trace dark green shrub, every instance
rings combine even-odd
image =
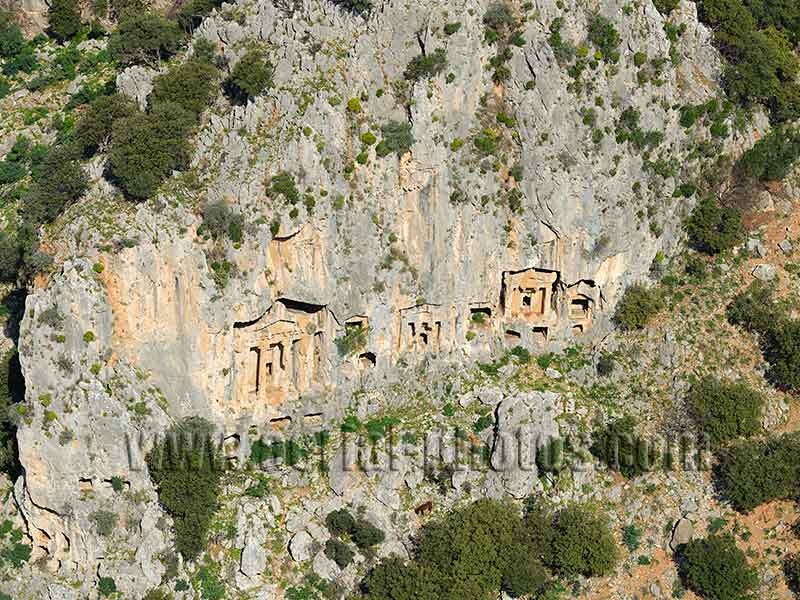
[[[203,211],[203,221],[202,226],[204,231],[208,231],[213,238],[218,239],[226,235],[234,242],[241,242],[244,219],[242,215],[232,211],[224,201],[220,201],[214,203],[208,204]]]
[[[372,6],[371,0],[330,0],[333,4],[338,6],[347,11],[357,15],[366,15],[371,10]]]
[[[145,12],[126,12],[121,18],[117,29],[109,39],[108,48],[111,57],[123,65],[142,64],[157,65],[159,61],[167,58],[176,52],[183,39],[183,34],[180,28],[175,22],[153,13]]]
[[[81,26],[81,14],[80,4],[78,0],[51,0],[48,12],[48,30],[51,36],[62,42],[72,38],[77,34]]]
[[[222,5],[222,0],[187,0],[181,4],[175,14],[175,18],[184,30],[190,33],[200,25],[205,17],[209,16],[214,9]]]
[[[631,478],[644,474],[653,468],[659,457],[657,452],[640,436],[636,432],[636,422],[633,417],[627,416],[610,422],[603,427],[593,432],[592,439],[591,453],[610,468],[621,473],[627,478]]]
[[[794,44],[800,43],[800,5],[790,0],[744,0],[744,4],[750,12],[760,28],[774,27],[783,33]]]
[[[505,577],[510,580],[511,559],[515,553],[524,552],[527,541],[519,512],[513,505],[490,500],[479,500],[474,503],[450,513],[441,520],[425,527],[421,533],[417,557],[417,563],[431,570],[433,579],[439,582],[440,598],[495,598],[502,585]]]
[[[151,106],[170,103],[178,105],[188,112],[198,116],[209,106],[216,90],[217,69],[213,64],[197,58],[193,58],[184,63],[172,68],[164,74],[155,78],[153,82],[153,89],[149,98]]]
[[[25,398],[25,383],[16,347],[5,352],[0,359],[0,470],[14,480],[21,472],[21,466],[19,462],[16,435],[16,421],[12,412],[12,405],[23,402]]]
[[[550,538],[549,551],[544,558],[545,564],[562,576],[573,577],[580,575],[585,577],[604,576],[613,572],[619,557],[619,550],[610,529],[606,518],[583,506],[571,506],[560,511],[555,518]]]
[[[114,122],[119,119],[124,119],[135,115],[138,111],[136,104],[129,98],[123,94],[116,93],[109,95],[102,95],[93,100],[86,111],[80,118],[77,123],[71,139],[84,157],[91,157],[99,150],[106,147],[110,141]]]
[[[692,385],[689,400],[690,408],[699,428],[707,435],[715,447],[742,436],[749,437],[761,431],[761,419],[765,398],[744,382],[733,383],[721,381],[708,375]]]
[[[390,121],[380,127],[383,138],[376,147],[376,154],[381,157],[385,157],[389,154],[394,153],[399,157],[408,152],[415,141],[411,132],[411,124],[395,121]]]
[[[634,284],[627,288],[622,298],[618,304],[613,319],[616,324],[624,330],[643,329],[663,307],[663,301],[658,290],[653,288],[649,288],[641,284]]]
[[[656,8],[662,15],[667,16],[679,5],[679,0],[654,0],[654,4]]]
[[[33,73],[38,67],[38,63],[32,45],[26,44],[21,50],[12,57],[4,61],[2,65],[2,71],[5,76],[12,77],[17,75],[20,71],[29,74]]]
[[[449,36],[454,34],[460,30],[462,26],[461,22],[452,22],[446,24],[443,29],[445,34]]]
[[[355,519],[350,512],[345,509],[340,509],[331,512],[326,517],[326,526],[331,534],[334,536],[350,535],[354,530],[355,526]]]
[[[366,597],[372,600],[438,600],[442,598],[436,574],[430,568],[415,561],[405,563],[400,559],[394,556],[383,560],[366,576],[362,584]]]
[[[214,512],[216,508],[220,485],[220,478],[224,467],[220,451],[212,439],[213,429],[209,423],[199,418],[189,418],[169,430],[165,438],[157,443],[146,457],[149,472],[158,493],[159,501],[167,513],[172,517],[175,529],[175,542],[177,550],[188,560],[193,560],[205,549],[207,533]]]
[[[784,558],[784,574],[787,586],[795,595],[800,595],[800,555],[794,554]]]
[[[502,590],[514,598],[531,596],[536,598],[540,592],[544,590],[549,581],[549,575],[547,570],[536,556],[531,553],[529,547],[522,545],[517,548],[513,549],[502,578]]]
[[[300,194],[297,188],[294,176],[290,173],[282,171],[271,178],[269,187],[267,191],[271,198],[276,198],[282,196],[289,204],[296,204],[300,199]]]
[[[785,318],[775,322],[762,340],[763,353],[770,366],[768,377],[775,385],[783,389],[794,390],[800,389],[800,320]]]
[[[412,81],[417,81],[430,78],[440,74],[447,67],[447,55],[444,49],[439,48],[430,54],[421,54],[413,58],[407,66],[404,75],[407,80]]]
[[[759,281],[755,281],[743,292],[737,295],[727,308],[727,318],[733,324],[739,325],[753,332],[765,333],[772,329],[776,321],[782,319],[781,311],[773,302],[771,289]]]
[[[264,50],[252,49],[245,53],[233,69],[229,78],[226,82],[226,90],[231,100],[240,103],[244,103],[249,99],[261,95],[272,86],[272,80],[274,69],[272,63],[268,61]]]
[[[14,14],[9,11],[0,11],[0,58],[8,59],[13,57],[20,53],[26,44],[23,34]]]
[[[800,87],[796,81],[800,64],[793,52],[791,40],[797,37],[797,30],[792,28],[796,20],[794,16],[797,10],[795,6],[789,7],[787,3],[764,3],[754,0],[704,0],[698,3],[698,15],[701,21],[713,30],[716,44],[729,63],[725,67],[723,80],[728,96],[746,108],[758,102],[769,108],[773,122],[783,122],[797,117],[800,110]],[[778,27],[759,28],[759,22],[772,24]]]
[[[354,542],[359,549],[363,551],[379,544],[383,542],[385,538],[384,532],[365,519],[359,519],[355,521],[351,536]]]
[[[616,62],[619,54],[617,50],[621,41],[621,37],[611,22],[605,17],[601,15],[596,15],[590,20],[588,35],[589,40],[602,54],[603,58]]]
[[[800,496],[800,439],[796,433],[776,436],[764,441],[753,441],[739,443],[725,450],[721,455],[715,473],[718,485],[725,496],[739,512],[748,512],[763,503],[778,499],[793,499]]]
[[[744,153],[739,163],[751,177],[764,181],[780,181],[786,177],[800,156],[800,133],[791,126],[780,126],[773,129]]]
[[[88,187],[88,178],[71,147],[53,147],[43,160],[40,168],[34,172],[34,182],[22,197],[22,216],[24,223],[36,230],[39,225],[53,221],[68,206],[81,197]]]
[[[5,233],[0,233],[0,281],[13,283],[17,280],[21,259],[21,248],[17,238]]]
[[[114,579],[110,577],[100,577],[98,581],[98,589],[100,596],[106,597],[110,596],[116,592],[117,590],[116,584]]]
[[[346,568],[352,561],[354,554],[353,550],[344,542],[338,539],[332,538],[326,542],[325,548],[324,550],[325,556],[334,561],[340,569]]]
[[[495,2],[488,7],[483,17],[483,22],[489,32],[491,32],[488,37],[492,41],[497,38],[500,34],[509,31],[515,27],[516,23],[512,8],[506,2]]]
[[[115,121],[112,128],[112,142],[109,154],[109,172],[122,189],[133,199],[142,200],[150,197],[161,183],[165,179],[174,171],[187,167],[190,157],[190,148],[188,142],[188,137],[195,123],[195,116],[177,104],[169,103],[157,103],[150,114],[138,113]]]
[[[681,549],[677,557],[680,576],[685,586],[695,592],[701,597],[708,600],[750,600],[759,584],[759,578],[755,569],[748,564],[745,554],[737,547],[733,538],[729,536],[712,535],[703,539],[692,540]]]
[[[598,374],[603,377],[607,377],[613,373],[615,366],[615,362],[613,357],[610,353],[606,352],[602,352],[598,359],[596,369]]]
[[[340,356],[345,357],[350,356],[360,351],[366,346],[368,337],[368,329],[360,325],[346,326],[344,336],[337,337],[334,341]]]

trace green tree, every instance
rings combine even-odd
[[[175,529],[176,547],[186,560],[193,560],[205,549],[208,531],[213,514],[216,509],[221,477],[224,466],[220,451],[212,439],[213,429],[210,423],[199,418],[189,418],[168,431],[164,439],[157,443],[146,458],[150,476],[157,490],[159,501],[167,513],[172,517]]]
[[[545,564],[561,575],[569,577],[580,575],[586,577],[603,576],[612,573],[619,559],[619,549],[612,534],[606,518],[586,507],[576,505],[565,508],[557,514],[553,526],[549,555],[545,557]]]
[[[605,59],[616,62],[619,53],[617,49],[621,42],[621,37],[609,19],[601,15],[596,15],[590,20],[588,36],[593,45],[600,51]]]
[[[663,15],[668,16],[679,4],[679,0],[654,0],[654,4],[657,10]]]
[[[421,54],[413,58],[407,66],[404,75],[405,78],[410,81],[417,81],[431,78],[443,72],[447,65],[447,55],[444,49],[440,48],[429,54]]]
[[[76,201],[88,188],[88,178],[77,158],[76,154],[71,148],[63,146],[52,147],[42,161],[41,168],[34,173],[34,182],[22,197],[22,217],[25,224],[35,230],[42,224],[51,222],[62,213],[64,209]]]
[[[790,390],[800,390],[800,320],[785,318],[775,322],[774,326],[770,328],[763,340],[764,355],[770,366],[768,373],[769,378],[779,387]]]
[[[411,124],[394,121],[390,121],[380,127],[383,138],[376,147],[376,154],[381,157],[385,157],[389,154],[394,153],[399,157],[409,151],[415,140],[411,131]]]
[[[19,243],[16,237],[4,232],[0,233],[0,281],[12,283],[16,281],[18,276],[22,257]]]
[[[385,538],[384,532],[365,519],[357,519],[354,524],[352,535],[353,541],[360,550],[364,551],[383,542]]]
[[[14,14],[9,11],[0,11],[0,58],[8,59],[13,57],[20,53],[26,45],[25,39]]]
[[[99,150],[109,145],[114,122],[120,119],[124,119],[135,115],[138,111],[136,104],[128,97],[119,93],[108,95],[102,95],[93,100],[87,109],[81,116],[77,123],[72,136],[72,141],[77,147],[82,155],[87,158],[92,156]]]
[[[787,556],[784,560],[784,574],[788,589],[796,595],[800,594],[800,555],[795,554]]]
[[[213,238],[218,239],[227,236],[234,242],[241,242],[244,223],[244,219],[242,215],[231,210],[223,200],[206,205],[203,214],[203,230],[208,231]]]
[[[326,525],[330,533],[334,536],[350,535],[355,528],[355,519],[349,511],[343,508],[330,512],[326,517]]]
[[[202,23],[203,19],[211,14],[214,9],[222,5],[222,0],[187,0],[181,4],[176,13],[175,18],[184,30],[191,33]]]
[[[728,320],[734,324],[739,325],[751,331],[764,334],[771,330],[775,323],[784,317],[783,310],[774,304],[771,289],[759,281],[755,281],[743,292],[737,295],[728,307],[726,312]]]
[[[494,598],[503,585],[504,577],[508,575],[512,556],[528,543],[518,509],[511,504],[489,500],[478,500],[472,504],[448,514],[443,519],[424,528],[421,534],[417,558],[418,562],[431,570],[432,576],[438,580],[442,600]]]
[[[592,439],[591,453],[610,468],[621,473],[627,478],[631,478],[644,474],[653,468],[659,457],[655,449],[636,433],[636,420],[629,415],[610,422],[603,427],[593,432]]]
[[[733,207],[721,207],[714,198],[709,196],[699,201],[691,214],[685,222],[685,228],[688,234],[690,245],[696,249],[708,254],[715,254],[731,248],[741,241],[743,233],[740,211]]]
[[[56,39],[62,42],[72,38],[79,32],[81,25],[81,12],[79,0],[51,0],[48,12],[48,32]]]
[[[658,290],[639,284],[634,284],[627,288],[616,309],[613,320],[622,330],[630,330],[643,329],[652,319],[659,312],[663,309],[663,301]]]
[[[195,123],[195,116],[176,103],[157,103],[149,114],[139,113],[115,121],[112,128],[112,142],[109,154],[109,170],[114,179],[129,196],[136,200],[148,199],[172,172],[187,167],[190,157],[190,147],[188,143],[188,137]]]
[[[689,403],[693,416],[702,432],[708,435],[713,446],[719,446],[740,436],[749,437],[761,431],[761,418],[765,401],[763,395],[757,392],[744,382],[733,383],[722,381],[709,375],[693,383],[689,397]]]
[[[406,563],[395,555],[380,562],[365,578],[363,584],[366,597],[372,600],[440,600],[442,597],[437,575],[432,572],[431,568],[413,561]]]
[[[121,18],[117,29],[109,39],[108,48],[111,57],[123,65],[142,64],[157,65],[159,61],[167,58],[176,52],[183,40],[183,34],[180,28],[175,22],[153,13],[145,12],[130,12],[126,11]]]
[[[800,133],[795,128],[785,125],[774,128],[744,153],[739,163],[748,175],[762,181],[780,181],[786,177],[800,156]]]
[[[745,554],[735,544],[734,539],[730,536],[712,535],[708,537],[691,541],[678,552],[679,570],[684,585],[706,600],[751,600],[759,584],[758,572],[748,564]]]
[[[739,512],[748,512],[766,502],[778,499],[794,499],[800,496],[800,435],[795,433],[775,436],[763,441],[755,441],[741,442],[733,445],[720,454],[715,473],[718,486],[726,497]]]
[[[116,584],[114,579],[110,577],[100,577],[98,581],[98,589],[100,596],[106,597],[110,596],[116,592],[117,590]]]
[[[344,569],[351,563],[354,556],[353,550],[344,542],[335,538],[331,538],[326,543],[324,551],[326,557],[335,562],[340,569]]]
[[[21,466],[19,462],[16,435],[16,422],[12,410],[12,405],[25,401],[25,383],[16,347],[5,352],[0,359],[0,470],[7,475],[13,482],[21,473]]]
[[[272,63],[268,60],[265,51],[258,49],[249,49],[235,65],[225,85],[226,92],[232,101],[243,104],[249,99],[257,97],[272,87],[272,80],[274,69]]]
[[[164,74],[157,77],[153,83],[153,90],[149,98],[150,103],[153,107],[159,104],[174,103],[198,117],[209,105],[217,88],[217,69],[213,64],[199,58],[193,58],[180,65],[172,68]]]

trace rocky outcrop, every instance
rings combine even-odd
[[[168,547],[169,529],[141,460],[156,434],[187,415],[211,419],[244,461],[253,427],[260,433],[319,431],[351,409],[364,416],[390,400],[379,396],[372,405],[355,400],[399,381],[416,381],[423,365],[431,377],[443,364],[471,362],[520,344],[539,351],[598,338],[608,331],[611,313],[627,284],[646,278],[655,256],[675,249],[688,201],[663,199],[699,165],[684,159],[698,141],[680,125],[673,106],[704,101],[716,95],[720,62],[690,2],[683,2],[675,19],[688,27],[679,42],[668,41],[663,18],[649,1],[626,13],[618,1],[597,8],[615,22],[623,38],[618,65],[599,60],[580,84],[558,62],[548,39],[553,19],[563,18],[562,35],[577,46],[585,44],[589,12],[573,2],[563,14],[555,2],[543,1],[520,22],[524,45],[510,48],[509,77],[497,84],[487,66],[498,50],[484,41],[482,18],[488,3],[469,1],[456,12],[463,26],[451,36],[443,32],[450,3],[382,3],[367,20],[347,14],[325,0],[307,0],[291,12],[281,3],[262,0],[229,5],[205,21],[194,36],[214,42],[232,65],[250,43],[266,47],[275,65],[274,88],[242,107],[220,98],[204,119],[190,173],[169,180],[158,199],[124,210],[101,181],[47,241],[58,250],[57,270],[28,296],[19,354],[28,385],[26,414],[18,433],[24,474],[13,494],[41,559],[59,575],[114,573],[119,589],[136,598],[158,583],[165,566],[155,558]],[[503,432],[523,428],[525,442],[557,434],[558,394],[488,390],[471,398],[496,410],[497,429],[475,437],[494,449],[487,478],[452,471],[448,485],[457,494],[468,488],[522,497],[538,485],[534,455],[515,462],[499,452]],[[363,505],[379,521],[402,505],[405,491],[424,485],[402,457],[391,477],[353,471],[359,453],[342,445],[328,464],[326,477],[337,501]],[[264,525],[243,512],[237,585],[249,590],[269,567],[262,552]],[[221,201],[245,220],[243,241],[210,242],[198,232],[201,207]],[[289,546],[293,556],[333,580],[339,569],[317,548],[319,535],[296,528]],[[380,128],[391,119],[408,125],[415,141],[408,152],[380,157],[362,134],[384,135]],[[626,107],[638,111],[642,128],[662,135],[647,156],[613,134]],[[447,51],[448,67],[432,79],[409,83],[402,75],[412,58],[439,48]],[[91,514],[112,505],[137,525],[105,539],[93,529]],[[663,68],[656,82],[638,83],[633,53],[666,58],[673,49],[680,66]],[[118,76],[118,87],[145,105],[152,74],[130,69]],[[387,546],[399,550],[411,526],[397,525]],[[132,493],[121,502],[108,482],[121,477]],[[652,164],[675,159],[681,167],[667,173]],[[324,518],[322,501],[307,507],[316,520]],[[732,151],[747,141],[735,137],[726,142]],[[372,457],[378,462],[394,460],[388,451]],[[441,463],[457,463],[443,449]]]

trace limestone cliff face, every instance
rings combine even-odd
[[[212,40],[233,64],[250,43],[267,47],[276,66],[274,90],[244,106],[231,107],[222,98],[210,109],[196,143],[191,185],[177,176],[159,197],[130,211],[116,229],[97,226],[98,215],[74,212],[52,244],[60,250],[59,269],[29,296],[19,346],[31,412],[18,433],[25,474],[14,494],[41,557],[58,573],[114,572],[118,587],[136,596],[157,583],[164,567],[153,558],[168,546],[167,535],[154,525],[161,513],[140,458],[155,433],[185,415],[204,415],[230,436],[254,424],[297,427],[333,421],[350,405],[353,390],[399,381],[419,363],[461,363],[519,343],[538,351],[593,339],[608,331],[612,312],[625,286],[645,278],[657,253],[669,254],[680,240],[680,220],[690,201],[671,198],[675,186],[690,178],[699,165],[687,158],[698,140],[680,126],[673,106],[704,101],[716,96],[719,62],[707,31],[697,23],[693,2],[683,2],[673,19],[687,27],[678,43],[667,40],[663,18],[649,1],[623,11],[626,2],[573,3],[563,12],[550,0],[536,1],[522,27],[525,45],[510,47],[510,78],[496,85],[487,66],[499,49],[483,41],[485,2],[382,2],[368,19],[353,17],[322,0],[285,5],[263,0],[228,5],[204,23],[194,37]],[[593,10],[610,17],[623,37],[617,66],[600,61],[580,89],[556,59],[549,39],[552,20],[563,17],[562,36],[580,46]],[[92,511],[116,501],[108,481],[118,475],[144,496],[124,506],[136,523],[115,551],[93,533],[88,520]],[[240,247],[226,241],[222,252],[198,235],[198,205],[219,201],[245,216],[246,232]],[[362,151],[361,134],[370,129],[380,138],[380,126],[391,120],[410,123],[415,142],[407,154],[380,158],[369,145],[365,165],[354,159]],[[664,133],[646,160],[627,143],[614,140],[619,116],[628,106],[639,110],[642,129]],[[412,84],[404,84],[403,71],[415,55],[445,49],[449,63],[441,75]],[[671,43],[680,63],[662,68],[660,85],[637,82],[636,51],[653,58],[669,56]],[[291,206],[270,185],[280,172],[293,176],[301,201]],[[497,155],[483,158],[473,141],[489,127],[496,132]],[[85,202],[101,212],[113,193],[99,182]],[[655,174],[651,164],[659,158],[675,161],[673,175]],[[230,264],[228,282],[214,281],[213,262]],[[57,328],[43,323],[45,310],[61,315]],[[587,127],[581,108],[592,108],[597,122]],[[450,20],[463,24],[452,36],[442,31]],[[514,119],[511,125],[497,125],[500,113]],[[744,141],[736,136],[727,142],[732,148]],[[509,170],[521,166],[520,182]],[[606,132],[593,141],[592,129]],[[133,443],[144,432],[144,447]]]

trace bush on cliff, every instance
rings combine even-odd
[[[157,490],[160,503],[172,518],[175,528],[175,546],[186,560],[193,560],[206,548],[207,535],[213,514],[216,509],[221,477],[224,466],[220,451],[212,438],[213,428],[206,420],[190,417],[168,431],[164,439],[159,441],[146,458],[149,473]]]

